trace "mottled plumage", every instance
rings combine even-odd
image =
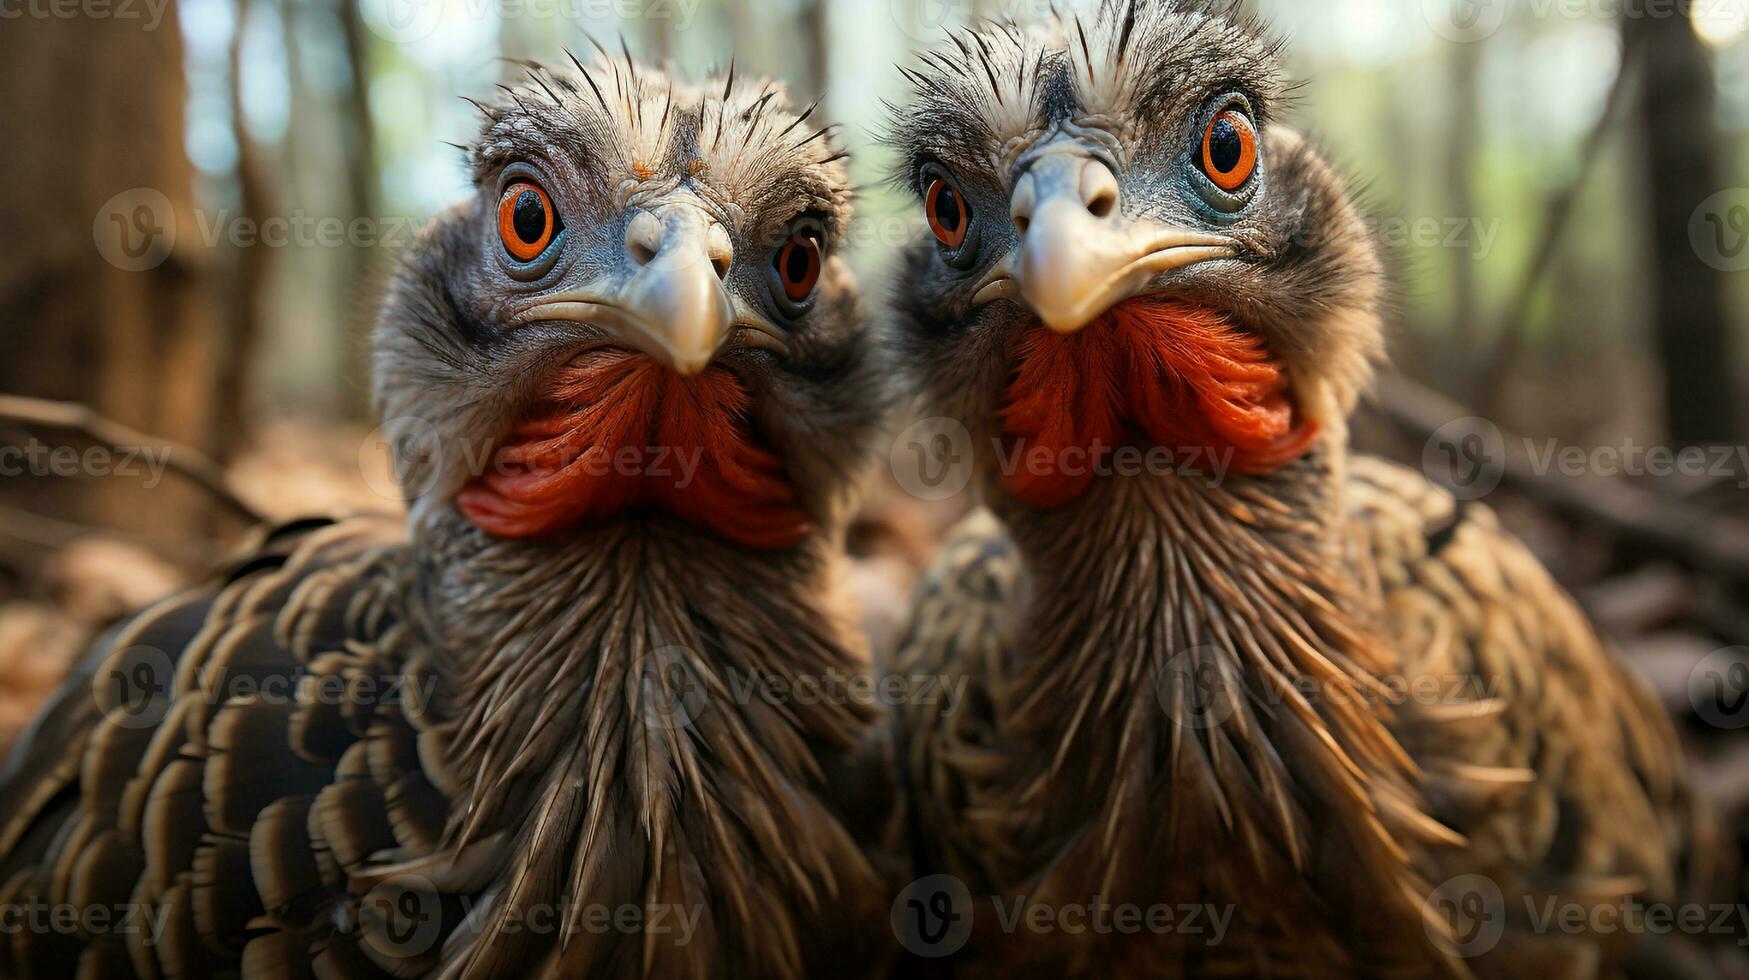
[[[835,250],[850,214],[839,152],[770,83],[725,76],[695,87],[605,56],[591,68],[531,69],[529,80],[484,109],[488,124],[470,153],[479,195],[443,214],[407,257],[376,327],[376,390],[411,502],[410,519],[309,521],[277,530],[220,579],[144,613],[99,649],[15,757],[0,792],[0,904],[74,909],[77,921],[0,935],[0,976],[183,977],[793,977],[883,971],[899,809],[878,706],[857,698],[851,679],[869,672],[864,646],[836,595],[846,497],[881,402],[849,275]],[[494,451],[520,426],[582,426],[609,416],[635,441],[669,418],[691,419],[663,459],[729,439],[748,445],[806,519],[798,544],[739,545],[681,506],[686,480],[642,469],[626,478],[667,480],[662,500],[604,509],[558,530],[493,536],[469,520],[458,493],[515,501],[531,484],[589,488],[584,457],[515,462]],[[571,376],[643,356],[661,365],[619,373],[621,390],[658,369],[675,373],[633,417],[623,399],[580,404]],[[706,489],[720,501],[750,490],[732,470]],[[803,296],[775,292],[802,272],[818,277]],[[797,696],[809,681],[837,697]]]
[[[938,231],[908,249],[894,299],[925,412],[964,423],[988,510],[970,517],[924,585],[898,660],[901,672],[970,679],[963,710],[908,705],[900,725],[921,874],[949,873],[967,884],[976,925],[952,962],[955,976],[1597,976],[1614,972],[1645,935],[1536,933],[1526,909],[1552,896],[1586,910],[1624,898],[1674,903],[1703,871],[1671,725],[1535,561],[1479,503],[1463,506],[1416,474],[1347,453],[1346,421],[1382,349],[1380,262],[1344,182],[1276,114],[1288,86],[1261,29],[1219,4],[1116,0],[1037,35],[1006,26],[959,34],[910,73],[917,99],[896,109],[897,182],[916,193]],[[1291,415],[1319,438],[1253,473],[1227,469],[1235,445],[1206,424],[1189,444],[1161,446],[1147,438],[1212,403],[1149,396],[1191,384],[1169,336],[1113,362],[1107,335],[1165,303],[1195,306],[1241,338],[1260,339],[1289,388],[1282,403],[1272,374],[1233,372],[1219,409]],[[1004,929],[990,899],[1052,907],[1205,905],[1232,914],[1220,942],[1209,931]],[[1082,448],[1087,406],[1129,413],[1092,427],[1119,433],[1104,449],[1167,450],[1166,465],[1111,472],[1021,501],[1027,444]],[[1057,387],[1037,379],[1039,345],[1053,345]]]

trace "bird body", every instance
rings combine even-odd
[[[672,522],[616,527],[535,549],[465,530],[437,552],[414,556],[392,521],[359,519],[277,535],[216,587],[169,599],[124,628],[19,758],[60,761],[52,772],[13,774],[4,811],[8,906],[99,910],[118,927],[71,934],[25,930],[11,936],[7,976],[61,976],[92,962],[135,976],[201,976],[241,968],[250,975],[471,974],[712,976],[730,964],[777,976],[841,951],[813,946],[817,934],[855,935],[853,897],[885,894],[835,792],[878,795],[879,768],[857,769],[872,709],[827,705],[794,709],[734,695],[750,677],[862,672],[848,629],[813,601],[826,564],[815,555],[774,556],[754,570],[741,552]],[[467,657],[466,651],[515,651],[515,658]],[[122,908],[147,910],[124,930]],[[750,603],[740,590],[756,582],[762,598]]]
[[[944,716],[908,706],[902,757],[920,830],[919,873],[948,873],[966,883],[976,924],[958,976],[1108,972],[1121,976],[1512,976],[1536,965],[1564,976],[1595,975],[1632,945],[1624,935],[1536,932],[1534,912],[1549,902],[1581,909],[1684,900],[1681,858],[1695,842],[1673,734],[1657,705],[1598,641],[1572,603],[1482,504],[1458,505],[1419,475],[1377,460],[1353,459],[1338,511],[1324,523],[1303,494],[1317,459],[1226,491],[1188,480],[1113,476],[1064,511],[968,518],[925,583],[898,665],[905,674],[969,680],[964,709]],[[1053,909],[1094,907],[1203,912],[1186,929],[1011,932],[993,909],[1015,899]]]
[[[1617,969],[1646,936],[1550,926],[1549,905],[1594,924],[1628,901],[1677,902],[1705,857],[1670,723],[1541,568],[1481,504],[1461,504],[1417,474],[1349,454],[1346,420],[1383,349],[1381,264],[1352,194],[1309,142],[1274,119],[1288,88],[1263,29],[1218,3],[1112,0],[1043,32],[1000,25],[961,34],[909,73],[913,99],[896,109],[897,182],[915,192],[933,232],[907,250],[893,296],[903,358],[916,378],[924,413],[958,423],[984,501],[924,584],[898,659],[899,672],[969,683],[961,711],[907,703],[900,722],[921,888],[949,892],[954,902],[918,902],[914,954],[948,956],[955,976],[1599,976]],[[1131,928],[1074,928],[1094,909],[1128,910]]]
[[[899,810],[879,705],[854,695],[872,667],[837,585],[846,498],[880,408],[849,273],[834,252],[849,216],[842,158],[772,84],[729,76],[695,87],[605,56],[591,67],[540,69],[494,104],[470,156],[479,194],[442,214],[405,259],[376,326],[376,392],[410,505],[406,518],[300,522],[271,532],[217,581],[148,610],[105,642],[14,757],[0,804],[0,904],[46,914],[0,941],[0,977],[792,977],[883,972]],[[809,682],[829,696],[795,696]]]

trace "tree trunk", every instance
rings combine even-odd
[[[1481,134],[1479,82],[1482,44],[1451,45],[1450,90],[1452,113],[1446,158],[1446,193],[1452,219],[1479,220],[1475,202],[1473,169]],[[1453,298],[1448,342],[1455,342],[1464,359],[1464,369],[1472,371],[1478,321],[1476,257],[1473,248],[1449,249],[1453,278]]]
[[[261,333],[262,317],[261,303],[269,250],[260,248],[234,249],[230,280],[224,290],[230,327],[226,352],[217,366],[217,403],[234,408],[216,420],[215,450],[222,457],[237,450],[245,438],[244,410],[248,406],[250,375]],[[242,41],[250,19],[251,0],[236,0],[236,27],[228,52],[228,81],[231,98],[231,126],[238,148],[236,213],[238,222],[258,222],[268,210],[267,189],[271,181],[260,152],[245,123],[242,90]]]
[[[1703,203],[1722,190],[1719,141],[1715,120],[1715,86],[1709,54],[1692,29],[1686,12],[1691,0],[1683,0],[1681,16],[1636,16],[1623,19],[1626,42],[1641,44],[1645,70],[1641,106],[1646,152],[1646,198],[1650,207],[1653,279],[1650,284],[1656,347],[1662,359],[1668,436],[1678,446],[1735,443],[1736,420],[1722,269],[1708,263],[1691,242],[1690,227]]]
[[[185,90],[182,37],[175,2],[135,6],[107,17],[20,17],[0,29],[0,101],[7,106],[7,148],[0,156],[0,391],[81,402],[126,425],[210,450],[218,417],[215,363],[225,349],[195,210],[191,165],[183,149]],[[142,509],[139,481],[86,475],[10,481],[13,501],[52,505],[62,516],[168,530],[197,521],[202,499],[177,488],[153,493]],[[13,429],[0,438],[21,438]]]
[[[372,76],[371,35],[364,23],[355,0],[342,0],[340,14],[351,81],[351,98],[340,100],[336,106],[344,138],[341,145],[348,176],[348,208],[352,218],[365,218],[381,229],[387,220],[380,191],[377,137],[370,105],[369,85]],[[342,397],[343,410],[350,419],[372,418],[369,320],[343,311],[339,322],[350,323],[345,346],[345,384]],[[354,243],[349,246],[352,256],[346,265],[343,297],[351,310],[374,309],[390,269],[385,250]],[[506,17],[520,32],[529,29],[528,16]]]
[[[803,104],[815,98],[824,98],[829,86],[830,54],[829,0],[804,0],[801,18],[805,47],[804,80],[807,97],[799,100]]]

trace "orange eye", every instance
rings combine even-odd
[[[786,242],[776,255],[774,262],[786,296],[793,302],[800,303],[807,299],[815,289],[822,272],[822,256],[818,240],[810,236],[797,235]]]
[[[519,261],[528,262],[540,256],[551,242],[556,232],[558,222],[550,199],[545,191],[533,182],[518,181],[505,188],[498,207],[498,225],[501,241],[510,255]]]
[[[969,227],[971,214],[959,191],[945,179],[937,178],[929,186],[926,196],[926,210],[931,230],[938,240],[950,248],[958,248],[964,241]]]
[[[1258,156],[1258,135],[1252,123],[1245,113],[1237,109],[1229,109],[1217,115],[1205,133],[1201,150],[1201,165],[1204,172],[1218,187],[1227,192],[1234,192],[1244,187],[1256,171]]]

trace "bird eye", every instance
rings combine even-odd
[[[1202,141],[1200,160],[1202,170],[1214,184],[1222,190],[1231,193],[1243,188],[1256,171],[1258,158],[1258,138],[1256,130],[1248,116],[1238,108],[1230,108],[1218,114],[1211,122]]]
[[[971,214],[960,191],[944,178],[937,178],[929,185],[926,196],[926,210],[931,230],[939,241],[950,248],[957,248],[964,242],[970,223]]]
[[[822,272],[822,256],[818,240],[810,235],[797,234],[788,240],[777,253],[774,259],[774,265],[785,294],[791,302],[800,303],[806,300],[814,291]]]
[[[501,240],[508,253],[518,261],[529,262],[539,257],[552,241],[558,229],[558,220],[550,199],[546,192],[536,184],[524,180],[509,185],[502,194],[498,208],[498,227]]]

